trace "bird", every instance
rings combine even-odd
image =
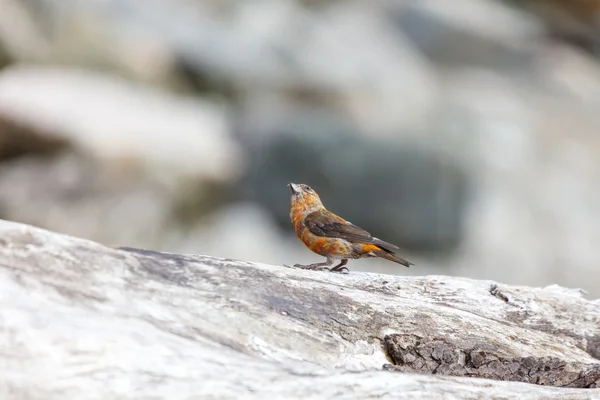
[[[350,272],[346,266],[349,259],[372,258],[382,258],[409,267],[414,264],[394,254],[399,247],[372,236],[369,232],[357,226],[326,209],[316,191],[306,184],[298,184],[289,182],[288,186],[291,191],[290,219],[295,229],[296,236],[313,252],[327,258],[325,262],[304,265],[295,263],[294,268],[314,270],[327,270],[331,272]],[[331,267],[336,260],[341,260],[338,265]]]

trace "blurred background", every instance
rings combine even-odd
[[[351,261],[350,269],[408,275],[444,274],[496,280],[507,283],[542,286],[555,283],[587,290],[592,298],[600,297],[600,0],[380,0],[360,1],[312,0],[0,0],[0,217],[98,241],[108,245],[133,246],[173,252],[198,253],[275,264],[322,261],[295,238],[289,219],[289,182],[306,183],[315,188],[328,208],[381,238],[402,246],[401,255],[417,265],[410,269],[377,260]]]

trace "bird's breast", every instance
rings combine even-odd
[[[341,239],[318,236],[309,231],[309,229],[305,227],[301,227],[295,231],[298,237],[305,245],[308,248],[315,253],[326,257],[335,258],[353,258],[352,253],[352,245],[345,240]]]

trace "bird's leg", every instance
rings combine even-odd
[[[321,263],[307,264],[309,265],[295,264],[294,267],[296,268],[314,270],[330,270],[327,267],[332,265],[334,261],[332,258],[327,258],[327,260]]]
[[[340,263],[334,267],[329,270],[332,272],[338,272],[343,273],[344,271],[349,272],[348,268],[344,266],[348,263],[348,259],[342,259]]]

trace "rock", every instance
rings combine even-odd
[[[158,247],[173,231],[173,194],[169,188],[151,179],[144,179],[132,173],[110,171],[88,158],[67,153],[53,157],[21,157],[0,164],[0,215],[4,218],[34,224],[66,233],[96,240],[105,244],[124,243],[134,246],[154,245]]]
[[[586,399],[600,396],[600,362],[597,358],[600,333],[599,302],[584,299],[580,291],[553,286],[544,288],[516,287],[484,281],[438,276],[404,277],[357,273],[346,275],[293,269],[197,255],[182,255],[129,248],[117,249],[19,224],[0,221],[0,344],[0,389],[6,398],[81,398],[92,394],[101,398],[172,398],[175,392],[179,397],[226,398],[286,398],[377,397],[385,399],[449,398],[460,399],[485,398]],[[459,368],[469,368],[469,377],[452,377]]]
[[[240,93],[268,90],[279,92],[308,94],[314,98],[326,97],[332,100],[326,106],[343,109],[362,125],[385,130],[418,126],[425,119],[435,100],[437,88],[432,70],[407,40],[395,30],[383,7],[355,3],[308,7],[299,1],[266,1],[250,4],[240,0],[224,3],[175,1],[167,3],[155,1],[143,3],[132,0],[77,4],[69,1],[59,4],[48,4],[47,0],[31,0],[26,8],[29,17],[57,33],[48,44],[49,52],[44,61],[93,66],[101,65],[136,79],[188,90],[192,82],[199,90],[215,92],[220,96],[236,100]]]
[[[16,0],[2,0],[1,5],[2,11],[0,14],[0,68],[10,60],[39,60],[48,56],[48,47],[50,43],[45,36],[36,18],[31,14],[27,4]]]
[[[484,70],[467,70],[448,75],[444,90],[446,96],[429,141],[470,173],[471,196],[466,209],[463,241],[453,256],[443,261],[458,274],[481,278],[502,279],[510,283],[547,285],[554,282],[583,288],[595,297],[599,296],[600,278],[595,272],[598,262],[595,245],[600,239],[600,228],[592,222],[600,218],[598,181],[600,142],[597,135],[596,96],[590,91],[576,101],[570,92],[560,96],[548,96],[548,86],[541,88],[536,85],[522,87],[508,77]],[[555,72],[540,76],[561,75]]]
[[[3,0],[0,18],[0,43],[15,62],[72,65],[103,69],[122,74],[138,80],[149,81],[159,84],[173,84],[173,54],[159,37],[151,37],[140,29],[135,17],[130,11],[132,2],[126,1],[122,2],[110,1],[94,4],[90,3],[76,7],[74,2],[70,1],[58,3],[46,0],[38,0],[23,2],[12,0]],[[116,29],[119,25],[123,29]]]
[[[113,163],[120,162],[142,169],[183,177],[189,176],[218,181],[226,181],[234,177],[240,165],[240,152],[228,132],[225,111],[217,105],[194,98],[182,98],[141,85],[136,85],[115,77],[72,68],[46,67],[16,67],[3,70],[0,76],[0,113],[42,133],[51,132],[97,159]]]
[[[526,71],[531,72],[535,47],[543,33],[543,27],[532,18],[505,5],[501,1],[485,0],[461,0],[454,2],[441,2],[434,0],[400,2],[393,10],[393,15],[400,29],[434,62],[447,66],[456,66],[483,67],[519,74]]]
[[[513,1],[514,5],[530,11],[546,24],[551,34],[568,42],[584,48],[598,55],[600,51],[600,42],[599,38],[600,28],[599,18],[600,14],[600,1],[596,0],[573,0],[568,2],[557,0],[535,0]]]
[[[225,110],[211,102],[177,96],[112,77],[69,68],[29,67],[15,67],[0,71],[0,161],[7,160],[0,165],[0,213],[5,218],[33,224],[106,243],[128,243],[132,245],[161,248],[175,236],[179,236],[223,202],[228,186],[237,175],[243,161],[238,145],[230,135]]]
[[[0,162],[18,157],[30,155],[37,156],[51,156],[69,149],[69,142],[58,135],[54,135],[50,133],[40,133],[34,129],[29,128],[9,118],[4,118],[0,114]]]
[[[600,67],[597,59],[576,48],[564,45],[557,44],[547,48],[543,56],[538,58],[538,80],[540,88],[547,96],[557,97],[563,101],[570,103],[576,102],[585,112],[594,113],[600,105]]]
[[[405,38],[396,30],[383,9],[369,5],[351,7],[338,5],[321,9],[307,15],[307,25],[295,27],[311,40],[303,41],[309,45],[298,46],[296,42],[290,41],[285,44],[293,65],[291,80],[302,83],[302,88],[317,88],[331,99],[331,103],[347,114],[348,118],[365,130],[379,132],[387,132],[387,137],[394,138],[400,130],[417,129],[425,122],[435,103],[438,89],[432,68]],[[280,33],[284,37],[294,37],[290,31]]]
[[[177,237],[176,241],[167,247],[176,249],[180,252],[211,254],[216,256],[229,257],[254,261],[268,262],[277,265],[281,265],[285,263],[310,262],[312,256],[308,250],[304,251],[300,242],[296,240],[289,240],[288,235],[282,235],[276,224],[273,215],[264,208],[252,202],[242,202],[229,205],[224,205],[205,219],[202,225]],[[289,223],[287,231],[292,231]]]

